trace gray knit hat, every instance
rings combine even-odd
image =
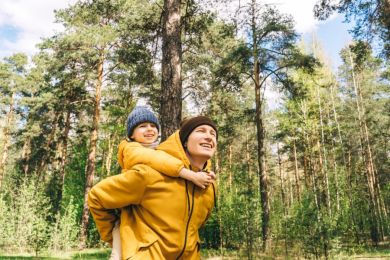
[[[136,106],[129,115],[127,119],[127,137],[131,136],[135,127],[142,123],[147,122],[154,123],[159,131],[160,128],[158,118],[146,107],[144,106]]]

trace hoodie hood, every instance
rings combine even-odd
[[[175,133],[168,137],[168,139],[160,144],[157,148],[157,150],[161,150],[177,158],[183,162],[186,168],[190,168],[190,162],[187,156],[180,139],[179,131],[178,129]],[[200,170],[207,169],[205,170],[209,171],[211,167],[211,162],[212,161],[208,160],[205,165],[203,169],[198,169]]]

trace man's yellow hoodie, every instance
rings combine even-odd
[[[200,259],[199,249],[200,244],[198,230],[204,224],[214,205],[215,189],[213,185],[205,189],[198,188],[192,183],[180,178],[173,178],[163,174],[144,164],[139,164],[121,174],[110,177],[100,182],[92,188],[89,194],[88,204],[102,239],[108,242],[112,242],[112,232],[116,219],[113,209],[126,207],[121,211],[121,222],[120,229],[123,259]],[[190,168],[190,164],[181,144],[178,130],[157,148],[175,157],[184,163],[185,167]],[[192,169],[196,171],[201,169]]]

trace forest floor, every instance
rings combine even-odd
[[[14,260],[18,259],[23,260],[49,260],[72,259],[80,259],[91,260],[108,259],[110,254],[110,249],[85,249],[87,250],[79,251],[61,252],[49,254],[41,254],[37,257],[31,254],[5,254],[0,251],[0,259],[3,260],[9,259],[10,260]],[[344,260],[350,259],[365,260],[369,260],[390,259],[390,249],[383,249],[367,252],[363,252],[355,254],[350,255],[341,253],[340,254],[331,256],[330,259],[337,259]],[[238,252],[231,252],[224,256],[220,256],[214,251],[210,252],[206,250],[201,254],[203,255],[202,259],[207,260],[231,260],[248,259],[245,255],[241,254]],[[283,255],[278,256],[272,255],[259,255],[257,256],[253,256],[253,259],[275,260],[284,259],[312,259],[296,255],[287,257]]]

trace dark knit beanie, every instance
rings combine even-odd
[[[127,137],[131,136],[135,127],[142,123],[147,122],[154,123],[159,131],[159,127],[160,128],[158,119],[157,118],[147,107],[143,106],[136,106],[128,116],[127,121]]]
[[[197,116],[184,120],[181,124],[179,134],[182,145],[184,146],[184,145],[192,131],[197,127],[201,125],[207,125],[211,126],[218,134],[217,128],[214,122],[209,118],[205,116]]]

